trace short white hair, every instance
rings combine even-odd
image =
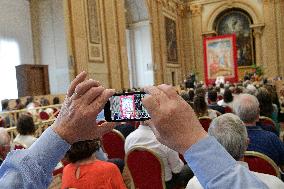
[[[245,123],[252,123],[256,121],[257,121],[259,114],[259,103],[256,97],[252,95],[248,94],[240,94],[236,100],[233,105],[233,109],[235,114],[240,117],[241,120]]]
[[[240,119],[239,117],[231,113],[227,113],[220,116],[216,118],[212,121],[208,130],[208,134],[216,138],[218,142],[222,145],[233,158],[238,161],[244,156],[244,152],[246,151],[247,147],[247,140],[248,136],[246,128],[244,124]]]

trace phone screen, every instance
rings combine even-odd
[[[146,109],[143,107],[141,99],[144,98],[146,94],[143,92],[136,92],[134,93],[130,93],[116,94],[111,97],[110,98],[108,103],[106,104],[104,112],[105,112],[105,117],[107,121],[115,121],[120,122],[118,121],[123,121],[138,120],[136,121],[150,119],[150,117]]]

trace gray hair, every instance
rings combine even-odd
[[[7,131],[5,130],[7,129],[1,128],[0,129],[0,145],[5,145],[9,144],[10,140],[10,137]]]
[[[252,95],[248,94],[240,94],[233,105],[234,113],[239,116],[241,120],[245,123],[251,123],[255,122],[258,118],[259,114],[259,103],[256,97]]]
[[[233,114],[229,113],[227,113],[216,118],[212,121],[208,130],[208,134],[216,138],[218,142],[222,145],[233,158],[238,161],[244,156],[244,152],[246,151],[247,147],[247,142],[248,134],[243,122],[239,119],[239,117]]]
[[[245,91],[247,94],[256,95],[257,91],[256,87],[252,84],[248,84]]]

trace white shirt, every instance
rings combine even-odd
[[[16,143],[22,144],[26,146],[28,148],[35,142],[37,138],[33,137],[35,136],[29,135],[22,135],[18,134],[14,140],[13,142]]]
[[[221,100],[216,103],[220,106],[224,106],[223,107],[227,106],[231,108],[232,110],[233,108],[233,103],[234,99],[233,101],[228,103],[224,102],[223,98],[222,100]]]
[[[179,173],[182,169],[184,165],[184,164],[180,158],[179,159],[179,154],[175,151],[167,147],[159,142],[158,141],[150,127],[146,126],[140,125],[138,129],[135,130],[135,131],[128,135],[125,141],[125,151],[126,153],[136,146],[143,146],[152,150],[159,155],[159,156],[163,162],[165,170],[165,181],[168,181],[172,179],[172,172],[175,173]]]
[[[255,172],[251,171],[252,173],[264,183],[268,186],[269,189],[277,189],[284,188],[284,183],[277,177],[271,175]],[[190,179],[187,185],[186,189],[203,189],[203,188],[199,182],[196,176],[195,176],[191,179]],[[243,162],[239,161],[238,163],[247,168],[248,168],[248,164],[245,162]]]

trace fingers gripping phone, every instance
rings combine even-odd
[[[104,113],[106,121],[111,122],[136,121],[141,121],[150,119],[150,116],[147,111],[143,106],[142,103],[142,99],[145,97],[146,93],[142,92],[134,92],[132,93],[125,93],[115,94],[111,97],[109,99],[104,108]]]

